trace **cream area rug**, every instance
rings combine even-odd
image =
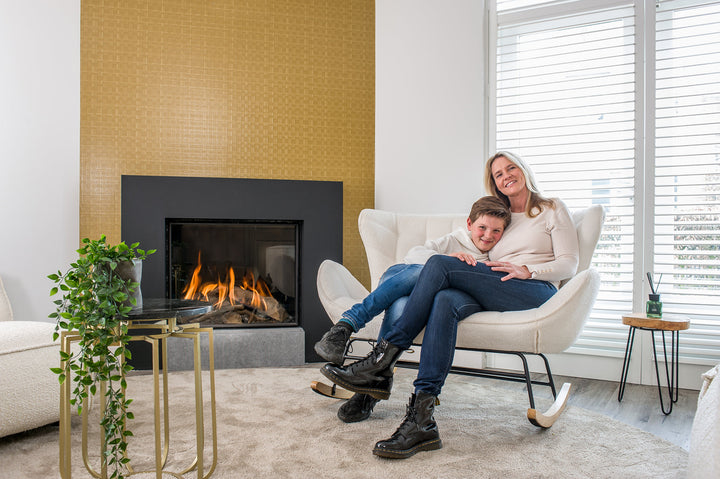
[[[342,423],[335,415],[341,401],[318,395],[309,388],[311,381],[324,379],[316,367],[216,370],[218,443],[217,466],[211,477],[219,479],[242,478],[386,478],[672,478],[685,477],[687,451],[648,433],[606,417],[569,405],[551,429],[541,430],[526,420],[527,395],[520,385],[518,389],[496,386],[497,381],[450,375],[435,413],[444,445],[440,450],[420,453],[406,460],[382,459],[371,454],[375,441],[389,437],[403,418],[415,370],[398,368],[392,398],[379,402],[370,420],[352,424]],[[50,426],[0,440],[0,477],[17,479],[58,478],[58,428]],[[191,372],[170,373],[171,450],[167,469],[177,472],[193,461],[195,444],[193,376]],[[153,462],[152,415],[152,377],[146,374],[129,377],[129,396],[134,398],[130,458],[137,471],[150,469]],[[91,477],[82,467],[80,420],[73,418],[73,478]],[[205,473],[211,460],[209,419],[206,423]],[[208,382],[205,376],[204,400],[209,405]],[[155,474],[142,474],[133,477],[154,478]],[[183,477],[196,478],[195,471]],[[540,403],[541,411],[550,405]]]

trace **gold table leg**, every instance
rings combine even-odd
[[[66,377],[64,382],[60,386],[60,408],[59,431],[59,471],[62,479],[71,479],[71,441],[70,437],[71,427],[71,413],[70,402],[72,378]],[[73,334],[67,331],[62,331],[60,336],[61,346],[61,352],[69,355],[71,352],[71,345],[72,341],[81,339],[78,334]],[[61,360],[61,369],[65,367],[67,361]]]
[[[163,324],[129,326],[135,329],[158,328],[161,332],[157,334],[131,336],[130,341],[146,341],[152,343],[153,353],[153,393],[155,456],[155,471],[157,479],[161,479],[164,473],[182,479],[184,474],[196,469],[198,479],[207,479],[212,475],[217,465],[217,430],[215,392],[213,328],[201,328],[196,323],[177,327],[174,320]],[[193,339],[196,429],[196,457],[188,467],[179,473],[164,470],[169,452],[169,399],[167,361],[167,337],[176,337]],[[61,479],[71,479],[71,378],[67,377],[60,387],[59,455],[59,467]],[[211,433],[212,437],[212,459],[209,470],[204,474],[204,453],[205,433],[200,340],[202,332],[208,334]],[[98,473],[89,462],[87,433],[88,429],[88,405],[86,399],[83,404],[82,421],[82,451],[84,466],[93,477],[101,479],[107,478],[106,462],[101,459],[101,469]],[[72,341],[79,341],[80,337],[77,333],[63,331],[61,335],[61,351],[70,355]],[[104,395],[106,384],[101,382],[101,408],[105,408]],[[154,471],[136,471],[128,464],[129,475],[151,472]],[[105,448],[104,436],[102,434],[100,447],[102,459]],[[162,366],[160,366],[159,350],[162,346]],[[162,395],[160,391],[160,373],[162,369]],[[61,361],[61,367],[65,366],[65,361]]]
[[[214,353],[213,332],[212,328],[201,328],[194,324],[187,325],[180,331],[172,334],[171,336],[193,339],[194,361],[196,430],[196,456],[194,461],[179,474],[185,474],[196,469],[198,479],[207,479],[212,475],[217,465],[217,433],[214,365]],[[202,384],[201,355],[200,341],[202,333],[208,333],[208,370],[210,386],[210,411],[212,442],[212,461],[208,472],[204,475],[204,438],[205,434],[204,423],[204,410]]]

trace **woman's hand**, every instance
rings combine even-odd
[[[501,281],[506,281],[513,278],[522,279],[527,279],[531,278],[531,274],[527,267],[523,265],[523,266],[516,265],[511,263],[494,261],[489,261],[484,263],[492,269],[490,270],[509,273],[507,275],[501,278]]]
[[[477,260],[471,254],[459,252],[457,253],[453,253],[448,255],[459,259],[463,261],[469,265],[474,266],[477,264]]]

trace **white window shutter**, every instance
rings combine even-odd
[[[720,2],[703,0],[659,0],[655,9],[644,10],[642,0],[572,1],[498,0],[493,123],[496,150],[513,150],[528,161],[546,195],[561,198],[572,209],[603,203],[608,215],[592,265],[601,273],[602,285],[595,307],[581,336],[570,352],[622,358],[628,331],[619,318],[647,300],[647,286],[638,281],[648,270],[663,278],[659,289],[665,312],[691,316],[691,330],[682,333],[681,362],[712,365],[720,361]],[[655,31],[656,40],[643,47],[642,31]],[[646,151],[643,145],[654,145],[653,151]]]
[[[623,356],[627,329],[620,321],[622,314],[632,311],[633,274],[635,150],[635,38],[634,11],[632,7],[622,6],[548,18],[540,18],[509,25],[498,24],[496,103],[496,149],[515,151],[530,163],[544,194],[561,198],[571,210],[601,203],[606,209],[606,223],[592,264],[601,274],[602,286],[593,311],[580,338],[571,350],[587,354]]]
[[[685,360],[698,364],[715,365],[720,358],[720,2],[676,0],[659,2],[656,12],[655,168],[654,261],[655,278],[663,277],[658,291],[663,303],[663,312],[685,314],[691,317],[691,329],[682,335],[681,354]]]

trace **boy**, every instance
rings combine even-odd
[[[404,307],[405,301],[395,302],[401,298],[409,296],[424,264],[431,255],[443,254],[455,257],[471,265],[488,260],[487,252],[495,245],[510,222],[511,216],[509,208],[498,198],[491,196],[486,196],[474,202],[467,220],[467,230],[460,228],[440,238],[426,241],[425,245],[412,248],[404,259],[404,263],[394,265],[387,269],[381,278],[378,287],[363,300],[344,313],[341,318],[314,346],[315,352],[327,361],[341,365],[342,363],[347,343],[352,333],[358,331],[379,313],[390,308],[386,313],[379,336],[381,338]]]

